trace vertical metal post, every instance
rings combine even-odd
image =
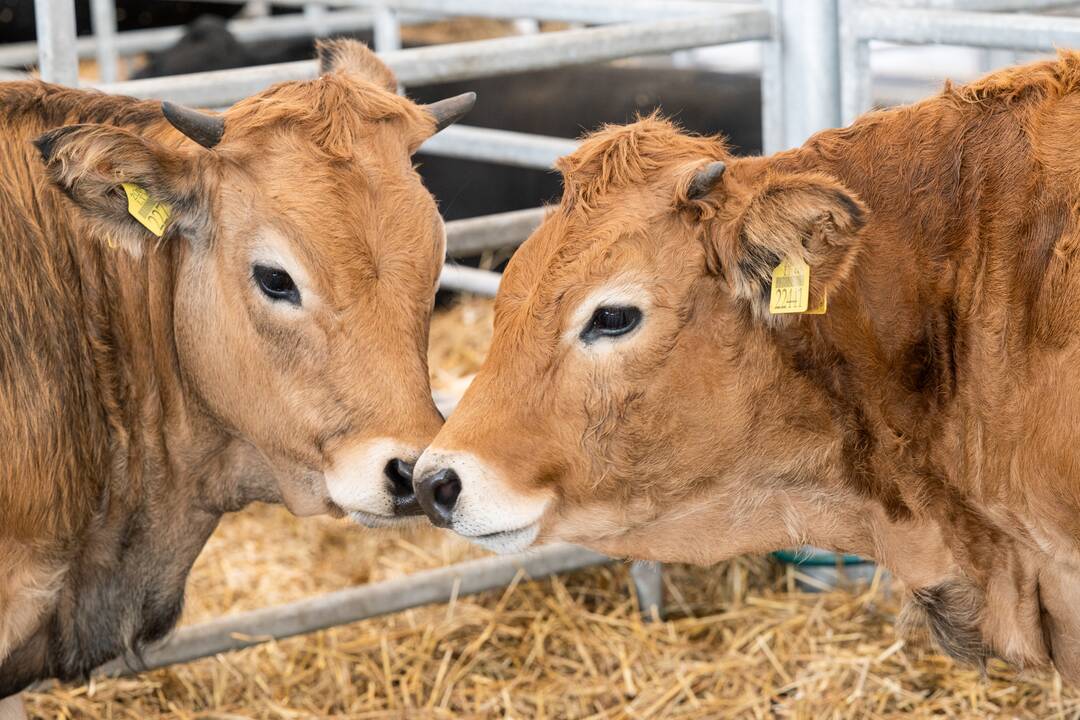
[[[641,612],[646,619],[661,618],[664,613],[663,580],[663,573],[662,564],[657,562],[636,561],[631,564],[630,574],[634,584]]]
[[[861,114],[871,109],[873,104],[869,41],[861,38],[859,34],[859,13],[858,0],[841,0],[840,18],[841,100],[841,122],[846,125],[851,123]]]
[[[784,77],[782,60],[783,54],[780,33],[780,5],[783,0],[765,0],[764,5],[771,15],[773,26],[771,39],[760,44],[761,50],[761,89],[763,150],[766,155],[778,152],[786,148],[785,115],[784,101],[785,95],[783,87]]]
[[[305,19],[310,25],[312,29],[312,34],[316,37],[324,37],[328,34],[328,30],[326,22],[327,9],[324,4],[313,2],[308,2],[303,7],[303,14]]]
[[[379,53],[396,51],[401,49],[400,23],[396,12],[382,3],[374,7],[374,15],[373,30],[375,51]]]
[[[118,81],[118,54],[116,46],[116,17],[114,0],[91,0],[92,18],[92,27],[95,38],[97,60],[100,82],[111,83]]]
[[[810,135],[820,130],[838,126],[840,122],[840,74],[838,30],[838,0],[773,0],[775,19],[778,24],[775,42],[779,45],[779,57],[770,60],[779,63],[784,114],[784,147],[800,146]]]
[[[39,70],[43,80],[64,85],[74,86],[78,85],[78,60],[76,46],[76,25],[74,0],[35,0],[36,25],[39,59]]]

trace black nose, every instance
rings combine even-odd
[[[455,471],[451,469],[442,469],[416,482],[416,494],[420,505],[431,521],[436,526],[446,528],[450,527],[452,520],[452,512],[461,490],[461,482]]]
[[[394,514],[400,516],[419,515],[423,512],[418,503],[413,489],[412,474],[412,465],[400,459],[393,459],[384,467],[384,474],[389,481],[390,490],[394,505]]]

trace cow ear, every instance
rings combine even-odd
[[[47,178],[76,204],[95,237],[112,245],[120,245],[137,256],[148,243],[179,233],[193,239],[207,237],[210,229],[208,192],[205,183],[209,173],[200,164],[209,160],[167,148],[156,142],[112,126],[85,124],[63,127],[47,132],[34,141],[44,163]]]
[[[357,41],[349,39],[319,40],[317,46],[320,74],[326,74],[340,71],[360,77],[393,93],[397,92],[398,83],[394,74],[368,47]]]
[[[727,225],[727,230],[711,238],[707,250],[709,267],[722,274],[731,284],[737,297],[749,302],[758,317],[768,318],[773,271],[783,260],[801,260],[810,267],[810,308],[818,307],[850,273],[862,244],[859,232],[866,222],[867,211],[856,195],[834,178],[821,173],[807,172],[790,174],[771,173],[757,186],[738,193],[746,204]]]

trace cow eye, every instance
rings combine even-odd
[[[276,268],[259,265],[255,265],[252,270],[253,278],[261,291],[269,298],[273,300],[282,300],[298,306],[302,303],[299,291],[290,275],[286,271]]]
[[[629,306],[602,306],[595,310],[588,324],[581,334],[581,339],[587,343],[602,337],[613,337],[623,335],[633,330],[640,322],[642,314],[638,308]]]

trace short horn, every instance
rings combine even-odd
[[[468,92],[456,96],[421,106],[425,110],[434,117],[436,124],[436,132],[440,131],[464,117],[474,107],[477,97],[476,92]]]
[[[211,115],[187,108],[164,100],[162,104],[162,113],[172,126],[189,138],[206,148],[211,149],[221,141],[224,131],[224,120],[219,116]]]
[[[713,161],[699,170],[691,182],[686,196],[691,200],[699,200],[707,196],[721,179],[726,169],[726,164],[722,161]]]

